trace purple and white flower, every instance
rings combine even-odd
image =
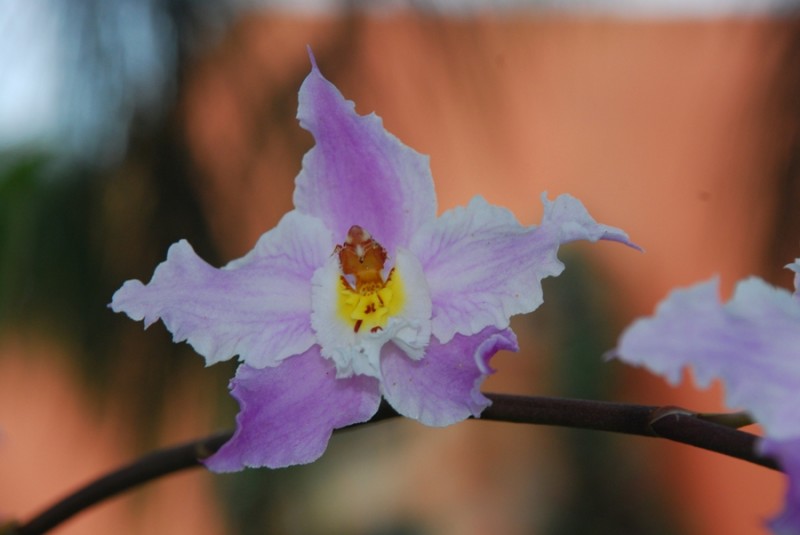
[[[237,356],[242,362],[230,387],[240,406],[235,436],[205,463],[215,472],[262,466],[277,467],[310,462],[321,456],[334,429],[371,419],[383,396],[399,413],[431,426],[445,426],[479,414],[491,403],[478,389],[490,373],[489,360],[498,350],[517,350],[517,342],[508,322],[512,315],[531,312],[542,303],[541,279],[560,274],[564,267],[556,255],[559,245],[576,240],[613,240],[633,246],[623,231],[596,223],[578,200],[564,194],[551,203],[543,195],[544,215],[541,226],[522,227],[510,212],[478,198],[437,218],[437,205],[428,160],[387,132],[376,115],[359,116],[334,86],[322,76],[312,57],[312,69],[300,88],[298,116],[301,126],[312,133],[317,144],[305,155],[293,198],[295,207],[244,256],[217,270],[199,258],[185,240],[173,245],[147,285],[132,279],[114,294],[111,307],[149,325],[160,318],[177,342],[186,341],[211,364]]]
[[[776,458],[790,479],[784,512],[771,522],[771,528],[778,534],[800,534],[800,401],[800,258],[788,267],[796,272],[794,294],[772,286],[754,276],[739,282],[729,303],[720,303],[717,278],[686,289],[675,290],[658,306],[654,317],[638,320],[623,333],[615,353],[616,357],[628,363],[643,366],[675,383],[679,382],[683,367],[692,365],[699,386],[706,388],[715,377],[721,379],[725,386],[725,402],[730,408],[747,410],[764,429],[765,437],[760,442],[760,451]]]

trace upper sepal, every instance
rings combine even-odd
[[[384,129],[381,119],[373,113],[363,117],[356,113],[353,102],[345,99],[336,87],[323,77],[315,65],[300,88],[298,116],[301,126],[312,133],[316,144],[304,157],[301,171],[296,180],[294,203],[298,210],[322,219],[338,240],[344,239],[351,225],[357,224],[367,229],[393,255],[398,246],[407,246],[416,230],[436,217],[436,200],[428,157],[414,151]]]

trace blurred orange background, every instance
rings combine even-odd
[[[794,21],[772,19],[624,20],[601,17],[532,16],[451,18],[402,12],[391,15],[319,18],[260,13],[245,15],[188,67],[176,114],[196,170],[195,187],[223,262],[242,255],[291,207],[292,182],[311,139],[294,121],[297,88],[310,67],[304,45],[311,44],[321,70],[362,113],[377,112],[390,132],[430,158],[441,211],[466,203],[475,194],[511,209],[527,225],[541,218],[540,192],[569,193],[581,199],[597,221],[625,229],[646,251],[643,255],[613,244],[570,246],[564,258],[587,258],[614,311],[612,341],[632,318],[649,313],[670,289],[720,274],[725,293],[739,278],[756,273],[787,287],[791,278],[776,269],[796,257],[797,234],[784,236],[789,256],[765,261],[775,237],[779,198],[775,177],[791,155],[795,124],[787,125],[782,108],[786,59],[799,29]],[[278,533],[391,533],[378,529],[393,519],[410,519],[429,534],[548,533],[548,510],[561,503],[575,481],[551,429],[472,421],[441,430],[402,421],[346,433],[334,439],[329,453],[282,496],[283,516],[268,528]],[[0,347],[0,516],[26,518],[69,489],[142,454],[125,421],[126,410],[111,400],[98,409],[89,399],[71,367],[68,350],[56,341],[7,332]],[[679,516],[677,533],[764,534],[763,521],[781,509],[784,477],[745,463],[663,441],[623,438],[629,468],[663,493],[666,509]],[[56,533],[223,533],[228,529],[213,486],[219,477],[197,470],[160,481],[99,506],[68,523]],[[523,350],[517,355],[500,355],[493,361],[498,371],[485,385],[485,391],[560,395],[548,376],[559,357],[546,326],[521,318],[515,324]],[[219,425],[212,406],[190,377],[176,377],[156,441],[164,445],[209,434]],[[616,400],[720,411],[721,388],[699,393],[690,383],[675,389],[641,371],[621,370]],[[136,167],[122,163],[115,177],[120,184],[137,181]],[[544,310],[561,278],[546,285]]]

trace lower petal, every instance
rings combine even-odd
[[[479,390],[484,379],[493,372],[488,363],[492,356],[499,350],[518,350],[516,338],[512,331],[487,328],[473,336],[457,335],[446,344],[442,344],[433,336],[422,360],[413,360],[391,343],[384,347],[382,358],[382,375],[381,389],[387,401],[401,414],[431,426],[446,426],[472,416],[477,417],[491,402]]]
[[[265,467],[276,468],[313,462],[322,455],[334,429],[369,420],[376,413],[380,400],[378,384],[374,378],[359,376],[337,380],[334,364],[320,355],[319,346],[314,346],[303,354],[288,358],[275,368],[256,369],[242,364],[231,382],[232,394],[240,404],[235,434],[217,453],[205,460],[206,467],[217,472],[237,471],[247,467]]]
[[[779,464],[789,478],[789,484],[785,501],[784,510],[775,518],[770,521],[770,527],[774,533],[782,535],[800,534],[800,438],[780,440],[768,439],[762,441],[760,449],[761,453],[776,458]]]

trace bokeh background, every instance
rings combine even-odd
[[[526,225],[541,220],[540,192],[574,194],[600,222],[622,227],[647,250],[645,255],[611,244],[565,246],[566,273],[545,283],[545,306],[514,321],[523,351],[494,357],[497,372],[484,386],[490,391],[680,405],[699,410],[720,410],[721,389],[671,388],[659,379],[601,358],[633,317],[649,313],[669,289],[720,274],[726,296],[737,279],[755,273],[783,287],[792,283],[781,267],[800,255],[800,145],[800,26],[790,2],[479,2],[409,1],[302,3],[182,0],[82,0],[73,2],[6,0],[0,1],[0,519],[26,519],[73,488],[146,452],[231,427],[237,407],[225,390],[234,362],[206,369],[188,345],[174,345],[161,323],[148,329],[106,308],[114,291],[128,278],[148,279],[172,242],[184,237],[215,266],[242,255],[291,208],[292,182],[313,139],[295,123],[298,87],[310,68],[305,46],[311,44],[323,73],[364,113],[376,111],[392,133],[430,157],[441,211],[465,203],[476,194],[512,209]],[[779,474],[681,445],[591,432],[471,421],[441,430],[398,420],[338,434],[323,459],[309,466],[219,476],[197,470],[167,478],[97,506],[58,529],[57,534],[203,534],[500,535],[765,533],[762,522],[780,508],[785,482]]]

